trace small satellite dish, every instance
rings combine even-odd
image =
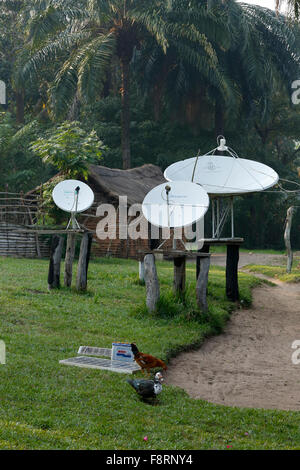
[[[279,176],[273,169],[266,165],[252,160],[239,158],[234,156],[214,155],[204,155],[176,162],[165,169],[164,177],[169,181],[185,180],[194,182],[199,184],[211,195],[235,195],[262,191],[275,185],[279,181]]]
[[[64,211],[71,213],[71,218],[68,224],[67,229],[72,222],[72,228],[81,228],[75,218],[75,215],[80,212],[83,212],[89,208],[93,204],[94,200],[94,194],[91,188],[86,184],[78,180],[69,179],[71,180],[65,180],[57,184],[53,190],[52,197],[55,203],[58,207]]]
[[[209,205],[209,198],[207,192],[200,186],[194,183],[183,181],[175,181],[173,182],[160,184],[151,190],[146,196],[142,205],[142,210],[145,217],[150,223],[156,226],[175,228],[190,225],[204,216],[208,209]]]

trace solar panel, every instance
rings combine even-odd
[[[80,367],[85,368],[92,368],[96,369],[109,370],[114,372],[123,373],[127,373],[131,374],[142,369],[133,361],[131,362],[127,362],[100,358],[84,356],[75,357],[59,361],[60,365],[61,364]]]
[[[95,356],[102,356],[111,357],[112,351],[112,349],[110,348],[102,348],[86,346],[80,346],[78,352],[78,354],[81,354]]]

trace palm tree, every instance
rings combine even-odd
[[[25,101],[26,93],[30,87],[30,82],[23,72],[23,68],[30,58],[31,46],[30,42],[26,33],[26,29],[33,14],[38,11],[45,8],[46,0],[38,0],[34,5],[31,0],[0,0],[1,11],[0,24],[0,58],[5,60],[9,65],[9,84],[13,92],[16,111],[16,124],[24,124]]]
[[[300,0],[287,0],[283,2],[280,0],[275,0],[275,10],[277,14],[279,14],[282,4],[282,3],[286,3],[290,13],[291,13],[296,17],[294,18],[299,19],[300,1]]]
[[[130,91],[131,63],[135,51],[148,43],[155,45],[163,55],[169,50],[172,54],[184,56],[185,61],[212,81],[222,95],[230,95],[230,87],[218,67],[218,60],[208,38],[218,38],[223,48],[228,47],[228,38],[226,25],[216,18],[214,13],[199,7],[199,2],[176,0],[167,2],[142,0],[90,0],[85,8],[73,7],[71,2],[58,0],[54,3],[50,2],[47,8],[33,18],[31,28],[32,46],[38,49],[24,69],[24,76],[28,75],[50,60],[65,57],[65,61],[57,74],[51,93],[51,105],[57,116],[65,113],[78,91],[82,100],[93,100],[103,87],[111,64],[115,57],[119,60],[121,75],[122,156],[124,169],[130,168]]]
[[[16,106],[16,120],[17,124],[22,124],[24,121],[24,85],[21,80],[19,80],[19,56],[24,53],[24,24],[27,18],[26,11],[26,2],[21,0],[0,0],[1,10],[1,25],[0,23],[1,32],[0,36],[1,40],[0,46],[2,59],[8,63],[10,68],[10,72],[9,76],[10,80],[10,85],[14,95]]]
[[[267,118],[270,105],[275,94],[279,92],[284,93],[289,101],[291,83],[299,76],[300,70],[299,37],[299,29],[292,24],[288,23],[283,15],[278,15],[270,9],[244,3],[239,3],[229,0],[224,6],[227,10],[230,21],[230,26],[233,38],[232,45],[220,60],[226,72],[237,85],[243,98],[241,102],[242,108],[250,114],[256,106],[259,110],[261,119]]]
[[[213,9],[214,18],[224,23],[220,25],[221,31],[225,31],[229,39],[229,44],[226,48],[220,38],[207,35],[210,39],[210,46],[214,52],[225,87],[216,86],[215,77],[211,77],[204,67],[195,70],[185,59],[184,54],[178,54],[176,50],[169,48],[165,56],[157,47],[145,47],[141,50],[139,59],[142,63],[141,70],[146,71],[143,75],[143,81],[148,93],[151,92],[153,96],[153,104],[156,105],[162,95],[162,87],[166,88],[164,95],[168,98],[169,103],[175,102],[177,107],[180,102],[186,106],[191,96],[193,109],[198,109],[204,96],[214,105],[215,113],[214,118],[216,135],[223,134],[226,115],[230,117],[230,121],[239,117],[240,113],[244,111],[249,115],[254,113],[254,109],[259,108],[260,118],[266,117],[272,98],[277,91],[284,89],[289,94],[291,82],[300,74],[299,39],[299,30],[286,22],[282,15],[277,15],[271,10],[253,5],[238,3],[234,0],[223,2],[216,0],[208,10]],[[197,7],[207,11],[207,6],[203,4]],[[197,30],[202,26],[196,24]]]

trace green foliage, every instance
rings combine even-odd
[[[9,191],[18,192],[21,190],[26,191],[41,183],[41,181],[46,180],[52,175],[51,168],[46,168],[41,161],[37,161],[36,156],[29,150],[30,141],[36,138],[42,132],[42,128],[35,120],[21,129],[16,125],[15,120],[12,114],[8,112],[0,113],[0,190],[3,192],[7,184]]]
[[[45,183],[42,187],[42,197],[43,203],[41,209],[45,208],[44,209],[43,220],[43,224],[50,225],[56,225],[61,223],[66,220],[66,216],[65,212],[58,208],[54,202],[52,197],[52,193],[54,188],[57,184],[65,179],[65,174],[58,174]],[[38,220],[38,224],[42,222],[41,220]]]
[[[70,177],[82,176],[87,180],[88,172],[88,165],[92,163],[96,164],[100,162],[104,147],[103,142],[99,140],[95,131],[88,133],[83,130],[78,122],[65,122],[46,132],[46,136],[38,139],[31,143],[30,149],[41,158],[44,163],[52,165],[64,174]]]
[[[300,12],[300,0],[285,0],[287,1],[283,4],[287,3],[288,6],[291,14],[294,16],[296,20],[299,20]],[[279,1],[279,6],[281,6],[281,4]]]
[[[163,169],[174,161],[194,156],[200,147],[204,153],[214,142],[213,132],[196,132],[189,126],[170,119],[167,112],[158,120],[154,119],[149,101],[141,98],[134,90],[131,95],[132,108],[131,113],[131,150],[133,167],[149,163],[157,164]],[[100,100],[89,106],[85,107],[82,113],[83,128],[90,129],[93,125],[97,133],[109,147],[103,151],[103,160],[105,166],[120,168],[122,164],[121,152],[120,97],[110,96]]]
[[[76,172],[76,158],[65,156],[64,145],[54,140],[59,126],[57,118],[73,121],[88,135],[94,130],[107,146],[101,148],[103,165],[122,168],[122,151],[121,136],[125,127],[122,117],[122,100],[123,92],[121,58],[130,59],[130,119],[129,126],[132,167],[148,163],[158,164],[162,169],[175,161],[194,156],[200,150],[202,154],[215,146],[216,131],[223,120],[223,131],[229,144],[240,156],[261,161],[273,167],[282,178],[297,181],[300,164],[299,134],[300,106],[290,106],[291,83],[300,76],[299,61],[300,34],[299,25],[267,9],[230,0],[226,1],[200,2],[196,0],[175,0],[171,2],[151,2],[136,0],[124,4],[118,0],[102,1],[69,0],[24,2],[3,2],[3,13],[0,19],[0,77],[7,83],[9,113],[1,117],[0,130],[1,138],[0,183],[2,190],[6,182],[11,190],[30,189],[53,176],[55,172],[71,165]],[[277,192],[272,194],[267,192],[237,199],[235,207],[237,235],[245,237],[245,247],[283,249],[282,229],[287,206],[298,204],[296,193]],[[16,91],[25,84],[25,126],[16,126]],[[300,248],[300,211],[294,217],[291,238],[293,247]],[[30,143],[38,140],[44,160],[55,165],[36,159]],[[210,213],[206,219],[206,235],[210,235]],[[289,189],[297,189],[295,185],[284,184]],[[52,156],[48,153],[46,140],[51,148]]]

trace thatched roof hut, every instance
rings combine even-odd
[[[126,195],[128,200],[128,204],[141,203],[148,192],[157,185],[163,183],[165,179],[161,170],[158,166],[151,164],[146,164],[142,166],[127,170],[113,169],[98,165],[90,165],[90,170],[88,179],[88,183],[92,188],[96,194],[101,192],[105,197],[105,199],[115,200],[117,202],[120,195]]]
[[[94,191],[95,199],[93,206],[84,213],[78,215],[79,222],[94,233],[93,253],[99,256],[113,255],[111,256],[139,258],[139,250],[146,250],[156,247],[160,240],[151,240],[151,235],[146,239],[119,239],[119,220],[116,218],[116,237],[112,239],[108,238],[99,240],[96,233],[96,227],[103,217],[97,215],[97,208],[102,204],[112,204],[118,212],[119,196],[127,196],[127,206],[142,202],[147,193],[154,187],[165,181],[161,169],[157,166],[150,164],[146,164],[142,166],[128,170],[114,169],[98,165],[90,165],[87,183]],[[39,234],[30,231],[36,228],[37,214],[47,214],[47,202],[42,200],[43,184],[25,194],[19,194],[3,193],[0,211],[0,255],[25,257],[48,256],[49,252],[49,239],[44,235]],[[57,177],[63,175],[59,174],[51,178],[48,183],[56,184]],[[126,222],[130,223],[132,218],[128,217]],[[66,213],[66,224],[68,217]]]
[[[116,235],[113,239],[109,237],[99,239],[97,235],[96,230],[100,221],[105,218],[105,214],[101,216],[97,216],[97,209],[103,204],[111,204],[115,209],[115,213],[118,214],[119,202],[119,197],[123,196],[127,196],[127,208],[134,204],[141,204],[145,196],[151,189],[165,181],[163,174],[160,168],[152,164],[147,164],[129,170],[113,169],[98,165],[90,165],[88,179],[83,181],[89,185],[94,192],[95,198],[93,206],[85,212],[77,215],[79,222],[88,229],[94,233],[94,242],[92,246],[92,252],[98,256],[108,256],[138,258],[140,250],[146,250],[155,248],[159,243],[161,239],[151,240],[151,226],[143,219],[148,226],[149,236],[146,240],[139,238],[135,240],[129,238],[125,239],[119,236],[120,230],[118,216],[116,219],[115,227]],[[41,194],[44,185],[42,185],[30,191],[26,196],[30,196],[34,194]],[[50,179],[48,183],[54,183],[58,176],[63,177],[59,174]],[[135,218],[127,216],[127,225]]]
[[[151,189],[165,181],[163,174],[160,168],[152,164],[146,164],[142,166],[128,170],[114,169],[96,165],[91,165],[87,184],[93,189],[95,196],[95,202],[93,207],[96,215],[97,207],[106,203],[113,204],[117,211],[118,209],[120,196],[126,196],[128,206],[138,203],[142,203],[145,196]],[[120,239],[119,232],[119,221],[117,216],[116,225],[116,238],[99,239],[96,234],[96,228],[101,218],[90,215],[82,219],[82,223],[89,229],[95,232],[94,239],[97,243],[93,247],[93,253],[99,256],[108,256],[139,258],[139,250],[146,250],[156,247],[160,240],[151,240],[151,236],[147,239],[140,239],[134,240],[129,238],[125,239]],[[128,224],[131,218],[127,217]]]

